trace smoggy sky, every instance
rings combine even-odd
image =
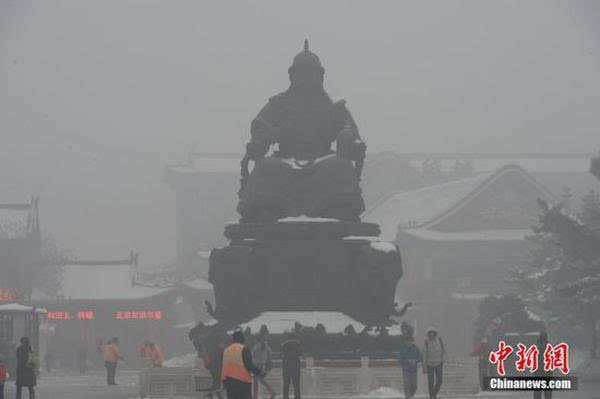
[[[174,253],[172,194],[160,179],[165,162],[182,160],[192,148],[207,152],[242,152],[251,119],[270,96],[287,88],[287,68],[307,37],[312,50],[320,56],[326,70],[326,88],[334,99],[345,98],[371,151],[393,150],[407,152],[590,152],[600,147],[600,6],[595,1],[317,1],[301,2],[273,1],[39,1],[3,0],[0,7],[0,201],[25,199],[31,194],[42,195],[42,222],[67,246],[87,254],[121,257],[126,248],[134,247],[152,259],[166,259]],[[139,228],[152,219],[160,233],[146,233]],[[108,238],[114,228],[121,236]]]

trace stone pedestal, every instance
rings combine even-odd
[[[272,223],[247,223],[227,226],[225,234],[232,241],[227,247],[213,250],[210,257],[210,280],[214,287],[216,303],[215,315],[219,320],[244,321],[264,311],[340,311],[366,324],[374,324],[389,317],[394,311],[394,301],[396,285],[402,275],[400,255],[395,245],[371,238],[379,234],[378,225],[366,223],[353,223],[323,220]]]

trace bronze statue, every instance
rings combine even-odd
[[[295,58],[292,65],[288,70],[291,84],[287,90],[271,98],[251,123],[251,139],[246,148],[246,154],[242,161],[242,178],[237,211],[242,215],[241,222],[273,222],[289,216],[325,217],[346,221],[359,221],[359,215],[365,210],[359,184],[366,146],[359,136],[357,127],[343,100],[334,103],[325,91],[323,85],[324,70],[318,56],[310,51],[306,40],[303,49]],[[253,171],[248,171],[249,160],[254,162]],[[270,148],[275,145],[279,146],[269,155]],[[336,151],[331,149],[335,141]]]
[[[242,182],[239,194],[238,212],[242,215],[240,222],[226,225],[224,234],[230,241],[228,245],[211,250],[209,278],[214,287],[215,307],[209,306],[208,310],[214,318],[228,326],[234,326],[265,311],[340,311],[367,325],[387,325],[390,316],[400,316],[409,308],[397,309],[394,302],[397,283],[402,275],[400,254],[396,244],[380,242],[374,238],[380,235],[379,225],[359,221],[364,205],[359,184],[366,146],[359,136],[357,126],[343,101],[333,102],[323,88],[324,70],[318,57],[310,51],[305,41],[304,50],[297,55],[289,69],[290,87],[284,92],[273,97],[251,123],[251,138],[242,165]],[[318,223],[293,216],[326,217]],[[254,164],[252,171],[248,171],[250,162]]]

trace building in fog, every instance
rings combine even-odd
[[[508,165],[491,172],[419,189],[395,193],[382,200],[365,214],[365,220],[381,224],[383,238],[395,241],[401,249],[405,274],[399,284],[398,298],[402,301],[413,301],[416,305],[408,316],[414,320],[420,333],[429,323],[438,325],[449,347],[465,352],[471,351],[473,335],[473,323],[477,315],[477,304],[485,295],[502,292],[506,289],[504,282],[510,268],[523,265],[527,262],[529,250],[525,237],[531,233],[539,211],[538,200],[553,202],[558,198],[520,166]]]
[[[0,302],[14,302],[18,299],[22,301],[30,296],[32,289],[31,283],[32,279],[30,274],[33,268],[41,259],[41,240],[38,205],[40,201],[36,198],[32,198],[30,203],[16,203],[0,204]]]
[[[187,329],[177,329],[178,325],[190,326],[199,320],[208,320],[203,302],[212,298],[212,287],[204,281],[193,280],[178,285],[162,281],[140,282],[136,255],[132,255],[128,259],[116,260],[69,261],[64,268],[61,292],[54,298],[36,298],[35,304],[47,308],[47,349],[63,366],[76,366],[78,358],[84,354],[89,363],[103,364],[97,349],[97,343],[115,336],[120,337],[120,345],[129,366],[139,367],[139,357],[137,353],[142,339],[148,339],[161,343],[166,356],[188,351],[191,347],[187,338]]]

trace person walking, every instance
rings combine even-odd
[[[0,356],[0,399],[4,399],[4,385],[8,375],[6,370],[6,366],[3,359],[1,353]]]
[[[32,348],[28,337],[22,337],[20,340],[20,345],[17,349],[16,354],[17,361],[16,374],[16,399],[21,399],[22,395],[22,387],[28,387],[29,399],[35,399],[35,387],[37,382],[36,373],[36,358]]]
[[[253,399],[258,399],[259,384],[263,385],[269,393],[271,399],[275,398],[276,394],[272,387],[265,381],[265,377],[272,367],[271,356],[272,351],[267,340],[268,336],[262,333],[259,337],[258,341],[254,346],[252,352],[254,363],[262,370],[265,376],[256,376],[255,374],[253,381]]]
[[[81,343],[78,348],[77,351],[76,358],[77,356],[77,362],[80,374],[85,374],[87,371],[87,348],[85,344],[86,343]]]
[[[282,366],[283,388],[283,399],[289,399],[290,382],[293,386],[295,399],[301,399],[300,386],[301,364],[302,351],[300,341],[294,333],[288,333],[287,338],[282,344]]]
[[[224,339],[222,337],[218,337],[212,350],[206,353],[204,357],[204,367],[210,372],[212,379],[211,393],[208,396],[212,398],[214,394],[218,399],[222,399],[221,388],[221,374],[223,362],[223,354],[225,347]]]
[[[200,321],[188,332],[188,337],[192,343],[197,354],[195,361],[195,367],[199,368],[202,363],[204,362],[204,358],[208,355],[208,351],[205,342],[207,330],[204,324]]]
[[[538,369],[535,374],[538,377],[551,377],[554,373],[551,371],[544,371],[544,354],[547,346],[549,342],[547,333],[545,331],[541,331],[535,345],[538,350]],[[552,390],[538,390],[533,392],[533,399],[542,399],[542,395],[544,399],[552,399]]]
[[[479,375],[480,389],[483,391],[487,390],[487,379],[490,375],[490,369],[489,354],[491,353],[492,349],[489,343],[488,338],[484,336],[476,346],[475,344],[474,350],[470,355],[478,357],[479,370]]]
[[[223,361],[221,373],[221,380],[226,391],[228,399],[251,399],[252,374],[257,375],[264,376],[263,371],[256,366],[253,362],[251,350],[243,344],[245,340],[243,334],[240,330],[233,332],[232,343],[223,351]]]
[[[150,341],[148,345],[148,349],[149,349],[148,353],[150,358],[151,364],[153,368],[159,368],[163,366],[164,360],[164,354],[162,349],[159,345],[154,342]]]
[[[142,367],[145,368],[151,368],[152,366],[152,360],[150,354],[150,350],[149,346],[150,342],[149,340],[144,340],[141,346],[139,351],[139,355],[142,361]]]
[[[429,395],[430,399],[437,399],[437,396],[441,388],[443,380],[443,365],[445,357],[445,350],[443,342],[435,327],[429,327],[427,330],[427,337],[425,341],[423,351],[424,355],[423,368],[423,372],[427,374]]]
[[[403,376],[403,382],[404,394],[406,399],[412,399],[417,391],[418,383],[418,364],[423,361],[423,356],[421,351],[414,342],[414,337],[411,335],[405,335],[404,342],[400,348],[398,355],[399,362],[402,368]]]
[[[119,340],[116,336],[107,342],[107,343],[104,347],[104,355],[105,367],[107,371],[107,385],[112,386],[117,385],[116,381],[115,381],[117,365],[119,360],[124,360],[120,353],[118,345]]]

